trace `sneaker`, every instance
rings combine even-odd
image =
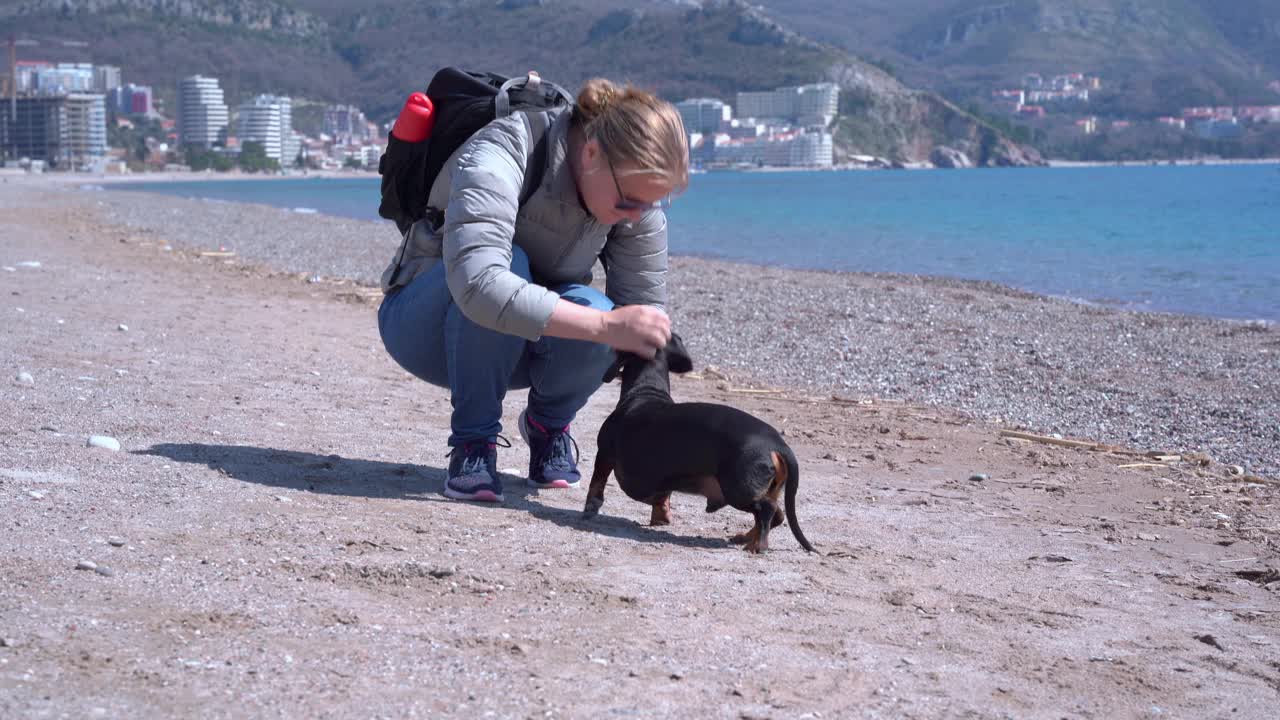
[[[581,477],[577,468],[578,448],[569,431],[569,426],[559,429],[549,429],[529,419],[527,407],[520,415],[518,424],[521,435],[530,448],[530,466],[527,483],[531,487],[542,489],[577,487]]]
[[[497,443],[484,440],[477,440],[453,448],[448,455],[450,459],[448,474],[443,493],[447,497],[454,499],[484,502],[503,502],[503,498],[501,481],[496,469]]]

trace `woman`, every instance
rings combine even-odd
[[[445,208],[443,225],[436,230],[424,221],[415,225],[382,281],[387,294],[379,310],[380,333],[389,355],[415,376],[451,391],[450,461],[444,494],[454,499],[502,502],[502,487],[495,463],[506,390],[530,388],[528,403],[517,424],[530,449],[529,486],[567,489],[580,481],[569,424],[598,387],[616,349],[652,357],[670,338],[670,322],[663,309],[666,302],[667,244],[665,206],[688,182],[688,143],[680,116],[672,105],[648,93],[595,78],[584,86],[575,105],[534,114],[520,113],[494,121],[475,134],[450,159],[432,187],[430,207]],[[545,170],[530,165],[539,130],[545,128]],[[590,288],[591,270],[598,258],[605,268],[606,293]],[[520,202],[531,177],[538,188]]]

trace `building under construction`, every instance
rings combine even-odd
[[[52,93],[37,93],[21,89],[17,74],[16,39],[10,37],[7,68],[0,86],[0,159],[5,164],[25,160],[40,160],[50,168],[77,169],[91,166],[105,156],[107,151],[105,99],[103,95],[89,92],[69,92],[59,89]]]
[[[42,160],[50,168],[75,169],[87,167],[105,156],[107,151],[104,97],[96,94],[70,94],[57,96],[23,96],[6,98],[0,109],[0,151],[5,162],[25,160]]]

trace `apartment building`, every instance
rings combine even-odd
[[[737,94],[736,112],[739,117],[753,117],[790,120],[801,126],[828,126],[838,113],[839,101],[839,86],[833,83],[818,83],[808,85],[783,87],[763,92],[741,92]]]
[[[102,94],[82,94],[74,93],[66,96],[63,108],[63,127],[61,139],[61,155],[72,167],[79,168],[88,166],[107,155],[106,109],[105,98]]]
[[[687,133],[691,134],[698,133],[707,134],[717,132],[723,124],[732,121],[732,108],[720,100],[709,98],[691,98],[679,102],[675,104],[684,124]]]
[[[292,127],[292,103],[289,97],[271,95],[260,95],[238,107],[237,114],[236,134],[242,146],[247,142],[255,142],[263,145],[266,156],[274,159],[283,166],[292,165],[298,151]]]
[[[362,111],[352,105],[335,105],[326,107],[323,118],[322,132],[331,137],[336,144],[351,144],[377,139],[376,126],[370,123]]]
[[[711,140],[714,146],[705,150],[716,164],[735,165],[758,165],[778,167],[812,168],[829,167],[833,166],[833,136],[826,131],[807,131],[799,130],[751,138],[732,138],[725,134],[720,135]]]
[[[229,112],[224,100],[223,92],[216,78],[197,75],[180,80],[178,96],[178,127],[180,144],[208,148],[225,140],[225,131],[229,123]]]
[[[118,115],[154,115],[153,91],[151,87],[131,84],[111,88],[108,94],[108,107]]]
[[[92,66],[92,88],[94,92],[102,93],[106,93],[122,85],[122,75],[121,70],[118,66],[100,65]]]

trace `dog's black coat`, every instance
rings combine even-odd
[[[768,531],[783,521],[777,503],[779,491],[785,489],[785,515],[795,537],[808,552],[814,549],[801,532],[794,510],[799,470],[795,456],[778,432],[770,425],[741,410],[724,405],[705,403],[675,403],[670,396],[669,372],[683,373],[692,370],[692,363],[678,335],[651,360],[622,352],[603,378],[606,383],[622,374],[622,388],[618,404],[599,430],[595,469],[583,515],[594,516],[603,503],[603,493],[610,471],[617,477],[618,484],[630,498],[654,506],[653,524],[669,523],[669,495],[674,491],[706,496],[708,513],[728,505],[753,514],[757,523],[750,532],[738,537],[752,553],[767,549]]]

